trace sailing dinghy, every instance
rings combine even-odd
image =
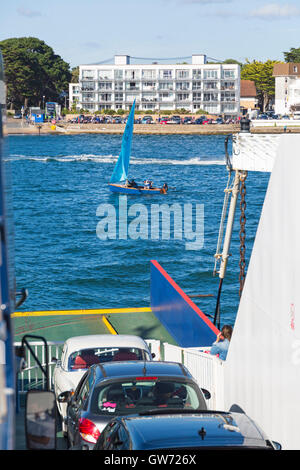
[[[131,146],[134,122],[135,100],[134,100],[126,125],[123,136],[121,151],[110,180],[109,187],[110,191],[127,194],[165,194],[168,189],[166,182],[162,188],[152,187],[141,186],[133,182],[128,181],[128,174],[130,158]]]

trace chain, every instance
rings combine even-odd
[[[240,218],[240,230],[239,234],[240,240],[240,260],[239,265],[240,269],[239,280],[240,284],[239,293],[240,298],[241,296],[245,280],[245,269],[246,265],[245,256],[245,250],[246,252],[245,243],[246,233],[245,231],[246,217],[245,213],[246,209],[246,199],[245,201],[246,193],[246,186],[245,181],[247,177],[247,171],[241,172],[240,177],[240,209],[241,213]]]

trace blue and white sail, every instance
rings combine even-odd
[[[122,140],[122,145],[120,154],[109,183],[114,183],[123,182],[127,179],[128,175],[129,164],[130,158],[132,137],[133,133],[134,120],[135,106],[135,100],[134,100],[127,122],[124,132]]]

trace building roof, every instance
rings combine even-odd
[[[254,81],[248,80],[241,80],[240,91],[240,97],[241,99],[245,97],[256,97],[257,93],[256,88]]]
[[[273,76],[300,76],[300,63],[277,63],[274,65],[273,72]]]

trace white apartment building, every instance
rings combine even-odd
[[[275,114],[288,115],[300,110],[300,63],[279,63],[274,65],[273,74],[275,78]]]
[[[240,105],[240,67],[236,64],[208,64],[204,54],[192,55],[192,64],[161,64],[155,63],[143,65],[130,64],[130,56],[124,55],[116,55],[113,65],[106,64],[96,65],[79,65],[79,84],[70,84],[70,108],[76,98],[78,109],[84,109],[93,112],[100,110],[111,109],[116,110],[120,109],[129,110],[135,98],[136,100],[136,109],[145,111],[162,112],[168,110],[185,109],[192,113],[200,109],[212,114],[223,115],[227,117],[233,117],[239,115]]]

